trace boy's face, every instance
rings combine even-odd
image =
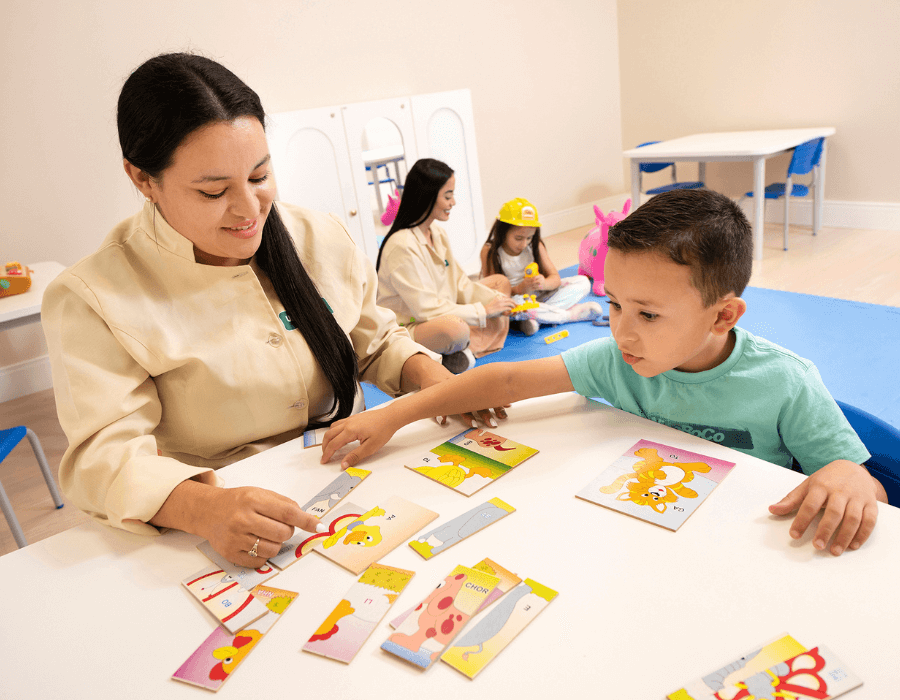
[[[605,288],[609,299],[611,331],[624,360],[641,376],[652,377],[672,369],[688,372],[697,372],[711,369],[726,359],[730,350],[727,333],[715,335],[712,331],[722,306],[721,302],[705,308],[700,293],[692,284],[690,267],[677,264],[656,253],[624,253],[610,248],[605,264]]]

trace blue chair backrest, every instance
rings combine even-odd
[[[869,470],[883,485],[891,505],[900,507],[900,431],[881,419],[863,410],[845,403],[837,401],[847,420],[859,436],[872,456],[866,463]]]
[[[817,138],[797,146],[794,151],[788,170],[788,177],[796,174],[803,175],[808,174],[812,169],[818,165],[820,159],[824,141],[824,138]]]
[[[646,172],[648,173],[657,172],[671,166],[672,162],[668,162],[664,163],[642,163],[638,165],[641,172]],[[637,146],[639,148],[658,143],[660,141],[651,141],[642,143]]]

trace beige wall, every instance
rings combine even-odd
[[[831,200],[866,202],[900,202],[900,171],[895,163],[900,150],[900,129],[896,128],[900,109],[900,3],[888,0],[618,0],[623,145],[630,148],[646,140],[661,140],[696,132],[834,125],[838,132],[829,141],[825,198]],[[710,164],[707,177],[712,187],[733,196],[752,188],[752,165],[743,163]],[[786,173],[787,156],[767,161],[767,181]],[[686,167],[678,179],[686,179],[697,170]]]

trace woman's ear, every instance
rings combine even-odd
[[[716,320],[713,326],[712,333],[719,335],[723,335],[729,332],[734,327],[745,312],[747,307],[746,302],[741,298],[730,295],[719,302],[720,307],[718,311]]]
[[[154,195],[154,189],[155,183],[149,174],[130,163],[127,159],[123,159],[123,165],[126,173],[135,186],[148,201],[155,202]]]

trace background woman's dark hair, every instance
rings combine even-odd
[[[421,224],[428,218],[434,208],[440,190],[455,172],[448,165],[436,159],[426,158],[417,161],[408,172],[396,217],[389,231],[382,242],[376,263],[376,271],[380,266],[382,252],[387,241],[396,231],[412,228]]]
[[[500,262],[499,251],[505,240],[507,234],[515,225],[496,219],[489,233],[486,243],[489,247],[487,258],[488,267],[487,274],[504,273]],[[546,276],[546,272],[541,264],[539,252],[540,240],[540,227],[535,227],[531,243],[531,247],[534,259],[541,274]]]
[[[176,149],[193,131],[215,122],[229,122],[240,117],[254,117],[264,126],[265,114],[257,94],[229,70],[212,60],[194,54],[175,53],[156,56],[138,67],[125,82],[118,100],[117,122],[120,143],[124,159],[154,178],[159,178],[171,163]],[[255,257],[258,265],[268,276],[292,323],[302,334],[333,390],[334,400],[330,410],[336,419],[350,415],[356,397],[358,374],[357,358],[349,339],[328,308],[300,261],[292,240],[274,203],[264,226],[261,243]]]

